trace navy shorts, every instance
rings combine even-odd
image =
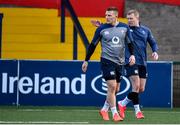
[[[137,64],[130,66],[131,65],[126,65],[125,68],[125,75],[128,77],[133,75],[137,75],[141,78],[147,78],[147,76],[148,78],[147,67],[143,65],[135,65]]]
[[[122,65],[119,65],[109,60],[102,58],[101,59],[101,68],[103,77],[106,81],[109,80],[115,80],[119,83],[121,79],[122,71]]]

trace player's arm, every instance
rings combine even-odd
[[[94,51],[96,47],[97,46],[93,43],[91,43],[88,48],[88,49],[85,59],[86,62],[90,60],[90,58],[94,52]]]
[[[134,48],[132,43],[128,43],[128,47],[130,54],[130,55],[134,55]]]
[[[88,48],[86,55],[85,60],[82,65],[82,71],[85,72],[87,71],[88,63],[88,62],[90,59],[95,50],[96,47],[99,42],[101,37],[100,36],[100,29],[98,28],[95,33],[93,39]]]
[[[129,63],[130,65],[134,65],[135,63],[134,49],[134,48],[132,43],[128,43],[128,47],[130,54]]]
[[[93,43],[91,43],[88,48],[87,54],[86,55],[85,60],[82,65],[82,71],[85,72],[87,71],[88,63],[88,61],[94,52],[94,51],[96,47]]]
[[[152,50],[152,57],[154,60],[158,60],[158,55],[157,50],[158,52],[158,47],[157,43],[150,30],[148,32],[148,39],[147,40],[150,45],[150,46]]]
[[[129,61],[129,65],[134,65],[135,63],[134,49],[133,40],[134,42],[134,40],[130,31],[129,26],[126,34],[126,41],[128,46],[128,50],[129,50],[131,57],[130,55]]]

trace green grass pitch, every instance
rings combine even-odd
[[[110,117],[111,121],[103,121],[98,112],[100,108],[98,107],[76,107],[53,106],[55,107],[49,106],[45,107],[39,106],[31,107],[33,106],[21,106],[17,107],[13,106],[0,106],[0,124],[114,124],[115,122],[112,121],[111,112],[109,112]],[[136,119],[134,113],[134,109],[129,107],[126,111],[126,116],[124,120],[125,121],[118,122],[116,123],[122,124],[180,124],[180,108],[175,108],[171,109],[165,108],[143,108],[143,112],[145,116],[145,119]]]

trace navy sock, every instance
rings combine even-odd
[[[134,105],[139,104],[139,94],[136,92],[130,92],[127,97],[128,97],[128,99],[132,100],[133,104]]]

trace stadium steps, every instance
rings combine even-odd
[[[66,17],[66,22],[65,29],[66,39],[65,43],[60,43],[60,17],[58,17],[58,11],[55,9],[47,9],[25,8],[0,8],[0,13],[4,14],[3,22],[2,35],[2,59],[33,59],[56,60],[73,60],[73,24],[70,17]],[[91,18],[85,18],[81,17],[79,19],[82,26],[90,42],[92,39],[92,37],[96,28],[90,23]],[[85,56],[85,48],[78,34],[78,60],[83,60]],[[99,60],[100,52],[100,46],[99,44],[91,59],[94,60]],[[103,21],[102,18],[97,18]]]

